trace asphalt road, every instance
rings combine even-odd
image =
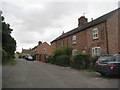
[[[3,78],[2,87],[5,88],[118,88],[118,78],[112,77],[103,77],[97,73],[83,71],[81,70],[75,70],[68,67],[62,67],[50,64],[42,63],[44,62],[31,61],[27,61],[23,59],[17,59],[17,63],[16,66],[14,66],[6,65],[2,67],[2,80]]]

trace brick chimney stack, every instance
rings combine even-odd
[[[88,23],[88,19],[86,18],[84,17],[86,16],[81,16],[78,20],[78,27],[80,27],[87,23]]]
[[[64,32],[64,30],[62,34],[63,36]]]
[[[40,41],[39,40],[38,45],[42,44],[42,41]]]

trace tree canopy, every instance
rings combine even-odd
[[[0,34],[1,32],[2,31],[2,49],[6,52],[7,52],[8,57],[11,58],[14,56],[14,52],[16,51],[16,40],[11,36],[11,32],[14,30],[10,28],[10,24],[6,23],[4,20],[5,18],[4,17],[0,15],[1,20],[0,23],[1,23],[0,27],[2,26],[2,28],[1,27],[0,29],[3,29],[1,30],[0,30]]]

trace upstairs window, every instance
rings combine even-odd
[[[92,33],[93,35],[93,39],[98,39],[98,28],[94,28],[96,29],[93,29]]]
[[[76,36],[73,36],[72,39],[72,43],[75,44],[76,44]]]
[[[101,49],[100,47],[95,47],[93,48],[92,49],[92,56],[100,56],[101,52],[100,48]]]
[[[61,45],[64,46],[64,40],[62,40]]]
[[[45,53],[47,51],[45,47],[43,50]]]

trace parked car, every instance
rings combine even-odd
[[[96,62],[95,69],[96,71],[103,75],[116,75],[120,76],[120,54],[116,54],[112,55],[109,54],[105,55],[100,56]]]
[[[23,58],[27,59],[28,56],[27,55]]]
[[[33,61],[33,57],[30,55],[29,55],[25,57],[27,60]]]

